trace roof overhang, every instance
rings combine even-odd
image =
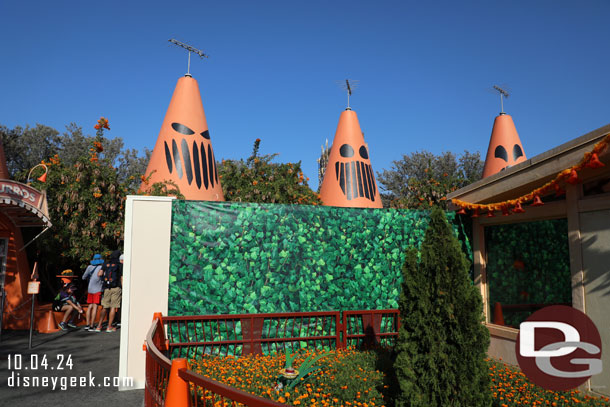
[[[0,182],[0,212],[9,218],[16,227],[45,227],[47,228],[52,226],[48,214],[47,200],[45,191],[39,191],[26,184],[10,180],[2,179]]]
[[[579,163],[583,158],[584,154],[591,151],[596,144],[610,134],[610,124],[609,124],[543,153],[494,175],[484,178],[447,195],[447,199],[456,199],[475,204],[488,204],[513,199],[528,193],[556,177],[558,173]],[[584,168],[578,175],[585,180],[593,178],[599,174],[600,170]],[[610,156],[610,148],[599,158],[608,164]],[[603,168],[605,174],[610,168],[610,164]],[[452,209],[456,209],[456,205],[452,205]]]

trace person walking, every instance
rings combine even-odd
[[[102,308],[100,319],[94,332],[101,332],[102,325],[107,313],[109,314],[108,322],[106,332],[114,332],[117,330],[112,325],[117,309],[121,307],[122,291],[122,264],[119,259],[121,255],[120,250],[115,250],[110,256],[109,260],[104,263],[102,267],[103,277],[103,297],[101,302]]]
[[[103,283],[102,276],[103,278],[102,265],[104,262],[100,254],[95,254],[89,265],[87,267],[82,277],[83,280],[89,280],[88,287],[87,301],[88,307],[86,313],[86,325],[83,329],[93,331],[98,309],[101,302]]]

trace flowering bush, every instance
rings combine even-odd
[[[104,131],[110,129],[108,119],[101,117],[95,126],[96,136],[89,149],[82,154],[73,165],[65,165],[57,155],[41,162],[49,167],[47,183],[34,182],[36,188],[49,190],[48,200],[49,214],[54,226],[37,242],[41,257],[45,259],[49,268],[84,267],[96,252],[106,255],[120,246],[123,236],[124,203],[128,188],[118,180],[117,172],[110,160],[104,158],[103,153],[104,149],[102,144]]]

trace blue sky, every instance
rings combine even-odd
[[[211,56],[206,60],[192,59],[191,74],[198,79],[216,158],[247,158],[255,138],[262,138],[261,153],[280,153],[277,162],[301,161],[313,188],[317,187],[317,159],[325,138],[331,142],[347,98],[334,81],[349,78],[361,80],[350,102],[359,117],[375,170],[389,169],[394,161],[413,151],[479,151],[485,155],[494,118],[500,110],[499,97],[488,90],[495,84],[508,84],[513,93],[505,104],[505,111],[512,115],[528,158],[610,123],[610,1],[573,1],[456,2],[390,1],[206,1],[160,2],[0,1],[0,124],[7,126],[45,124],[63,131],[66,124],[74,121],[92,135],[95,122],[102,115],[111,119],[109,137],[122,137],[129,148],[153,148],[177,79],[186,72],[187,53],[167,42],[172,37],[200,48]]]

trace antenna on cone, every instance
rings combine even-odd
[[[187,72],[186,76],[191,76],[190,71],[190,61],[191,53],[195,53],[195,54],[200,56],[201,59],[205,58],[209,58],[209,56],[207,55],[202,51],[190,45],[186,44],[174,39],[169,39],[168,41],[173,44],[185,49],[188,51],[188,59]]]
[[[498,91],[500,95],[501,105],[501,110],[500,115],[506,114],[505,113],[503,107],[503,98],[507,98],[510,96],[509,95],[508,91],[496,85],[493,85],[493,88],[497,91]]]
[[[360,80],[345,79],[345,81],[336,81],[339,86],[345,91],[347,92],[347,106],[346,110],[351,110],[350,103],[350,97],[352,94],[353,90],[355,90],[359,84]]]

